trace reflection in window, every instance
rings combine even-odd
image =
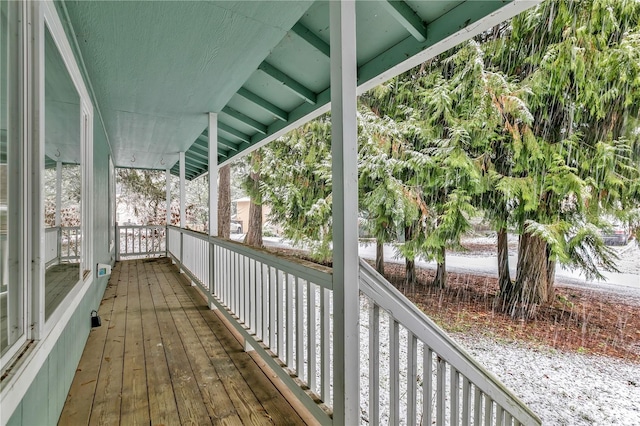
[[[18,132],[19,124],[17,94],[18,96],[18,63],[17,59],[18,39],[17,14],[19,10],[19,2],[0,1],[0,355],[10,357],[10,352],[20,346],[16,344],[24,339],[24,296],[21,272],[22,227],[20,190],[21,184],[21,145]]]
[[[45,315],[47,319],[80,279],[80,267],[82,243],[81,222],[81,189],[82,185],[81,166],[81,125],[80,98],[56,45],[46,27],[45,38],[45,151],[43,179],[43,194],[45,238]]]

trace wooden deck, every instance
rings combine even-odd
[[[120,261],[114,269],[99,311],[103,326],[92,329],[59,421],[61,425],[101,424],[106,425],[204,425],[208,424],[263,425],[305,424],[301,418],[221,321],[216,313],[209,309],[196,289],[188,285],[168,259]]]

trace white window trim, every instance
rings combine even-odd
[[[26,134],[26,110],[24,100],[23,100],[26,76],[25,55],[23,48],[26,43],[24,33],[27,27],[24,18],[25,9],[24,5],[14,5],[17,13],[16,19],[17,21],[13,24],[18,26],[18,51],[16,55],[17,63],[17,74],[14,79],[10,84],[17,83],[17,87],[13,90],[18,93],[10,92],[10,96],[19,107],[18,117],[13,119],[17,121],[16,126],[16,131],[20,140],[23,140],[23,135]],[[20,351],[27,340],[28,326],[27,317],[28,313],[27,306],[28,295],[23,283],[21,305],[22,315],[22,334],[7,350],[0,358],[0,366],[4,366]],[[20,194],[27,194],[26,187],[26,178],[23,172],[28,169],[28,160],[26,144],[22,143],[20,153],[21,168],[23,175],[18,183],[21,189]],[[20,266],[18,277],[21,283],[25,282],[27,277],[26,272],[28,262],[26,260],[26,234],[22,233],[20,237],[23,242],[20,247],[21,255],[23,260]],[[26,223],[24,212],[26,211],[25,207],[26,197],[22,196],[16,202],[21,206],[22,216],[22,223]]]
[[[33,327],[25,327],[25,338],[37,341],[17,367],[5,381],[0,392],[0,424],[6,424],[21,401],[92,284],[94,276],[93,251],[93,147],[93,105],[54,4],[52,0],[40,2],[24,2],[23,12],[25,24],[34,32],[26,34],[27,39],[21,43],[24,58],[22,74],[24,87],[21,93],[25,123],[22,138],[26,153],[24,173],[26,194],[33,193],[31,199],[26,199],[24,216],[26,233],[24,252],[24,260],[25,312],[26,324],[33,324]],[[68,70],[80,97],[82,127],[81,146],[83,163],[81,213],[83,243],[81,267],[88,272],[69,293],[46,323],[44,309],[44,265],[40,259],[44,259],[44,235],[40,180],[43,167],[44,156],[40,155],[44,149],[44,89],[44,42],[46,24]]]

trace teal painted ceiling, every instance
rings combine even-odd
[[[325,1],[180,1],[83,1],[59,1],[58,8],[68,31],[76,39],[76,55],[81,58],[108,136],[116,166],[158,169],[170,168],[177,175],[179,152],[185,151],[187,178],[192,179],[207,171],[208,135],[207,129],[208,112],[219,113],[217,153],[219,162],[223,163],[269,141],[327,110],[330,96],[329,59],[329,3]],[[357,1],[357,51],[359,91],[363,91],[534,5],[537,1],[479,0],[408,0],[402,1]]]

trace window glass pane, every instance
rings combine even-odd
[[[82,185],[81,164],[82,157],[81,142],[81,120],[80,97],[48,28],[45,27],[45,168],[43,175],[43,203],[45,211],[45,257],[46,261],[45,282],[45,315],[47,319],[73,287],[80,280],[80,268],[82,239],[81,230],[81,189]]]
[[[24,334],[24,294],[21,273],[21,256],[22,232],[20,191],[21,183],[21,146],[18,129],[19,125],[17,96],[18,92],[18,75],[19,69],[17,59],[18,37],[17,13],[19,2],[0,1],[0,355],[4,355]]]

